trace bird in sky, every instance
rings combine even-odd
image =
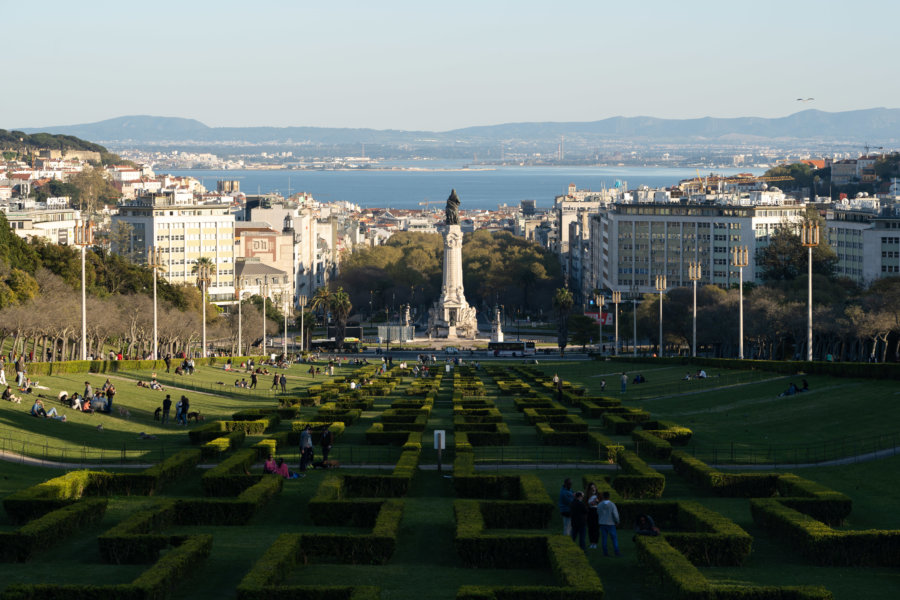
[[[816,99],[812,98],[797,98],[796,101],[801,102],[808,102],[813,101]]]

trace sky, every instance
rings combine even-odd
[[[442,131],[469,126],[531,121],[592,121],[620,115],[675,118],[755,116],[778,117],[811,108],[832,112],[877,107],[900,108],[900,77],[895,32],[900,16],[900,1],[873,0],[864,3],[794,0],[741,2],[643,1],[540,2],[514,1],[390,2],[270,0],[242,1],[63,2],[48,0],[37,5],[19,0],[0,0],[5,57],[0,78],[0,129],[78,124],[132,114],[195,118],[210,126],[309,126]]]

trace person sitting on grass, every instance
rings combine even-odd
[[[81,410],[82,412],[89,413],[93,414],[94,410],[93,410],[90,398],[85,397],[82,399]]]
[[[102,412],[108,412],[107,407],[107,402],[105,398],[97,393],[91,402],[91,406],[95,411]]]
[[[649,536],[654,537],[660,535],[660,531],[650,515],[646,514],[642,514],[637,517],[635,528],[635,535],[633,538],[633,542],[637,536]]]
[[[58,414],[55,407],[52,407],[49,412],[45,410],[43,403],[40,399],[37,399],[31,409],[31,415],[36,417],[49,418],[59,418]],[[62,420],[66,420],[63,417]]]
[[[8,384],[2,394],[2,399],[15,403],[21,403],[21,399],[13,394],[11,388]]]
[[[151,381],[149,387],[154,390],[160,391],[164,391],[164,389],[158,382],[155,377],[151,379]]]
[[[289,470],[287,464],[285,463],[283,458],[279,457],[277,460],[276,474],[280,475],[287,479],[298,479],[304,476],[296,473]]]
[[[269,455],[267,460],[264,464],[263,471],[266,474],[277,474],[277,466],[273,455]]]
[[[80,411],[83,399],[76,391],[70,398],[69,401],[70,408]]]

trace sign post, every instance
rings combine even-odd
[[[445,430],[434,430],[434,447],[437,451],[437,468],[438,472],[442,472],[442,452],[445,447]]]

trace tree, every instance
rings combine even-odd
[[[335,341],[338,348],[342,346],[345,335],[347,320],[352,309],[352,304],[348,294],[339,286],[335,291],[331,293],[329,301],[329,308],[335,323],[336,329]]]
[[[314,313],[323,315],[330,309],[331,293],[326,286],[325,288],[324,286],[317,289],[310,301],[310,310]]]
[[[582,345],[583,349],[591,342],[595,334],[599,335],[599,331],[598,326],[593,319],[587,316],[579,314],[575,314],[568,317],[569,322],[568,327],[571,332],[571,336],[573,344]]]
[[[837,255],[828,243],[826,234],[827,228],[824,222],[817,213],[809,213],[799,226],[787,223],[780,224],[770,237],[768,245],[758,250],[757,263],[761,268],[763,281],[792,281],[807,271],[808,251],[801,243],[799,228],[806,223],[815,222],[819,224],[819,244],[813,248],[813,272],[832,278],[837,260]]]
[[[568,342],[568,319],[569,313],[574,303],[574,300],[571,291],[566,288],[558,288],[555,293],[553,299],[552,304],[557,316],[558,330],[558,345],[560,349],[560,354],[563,355]]]

